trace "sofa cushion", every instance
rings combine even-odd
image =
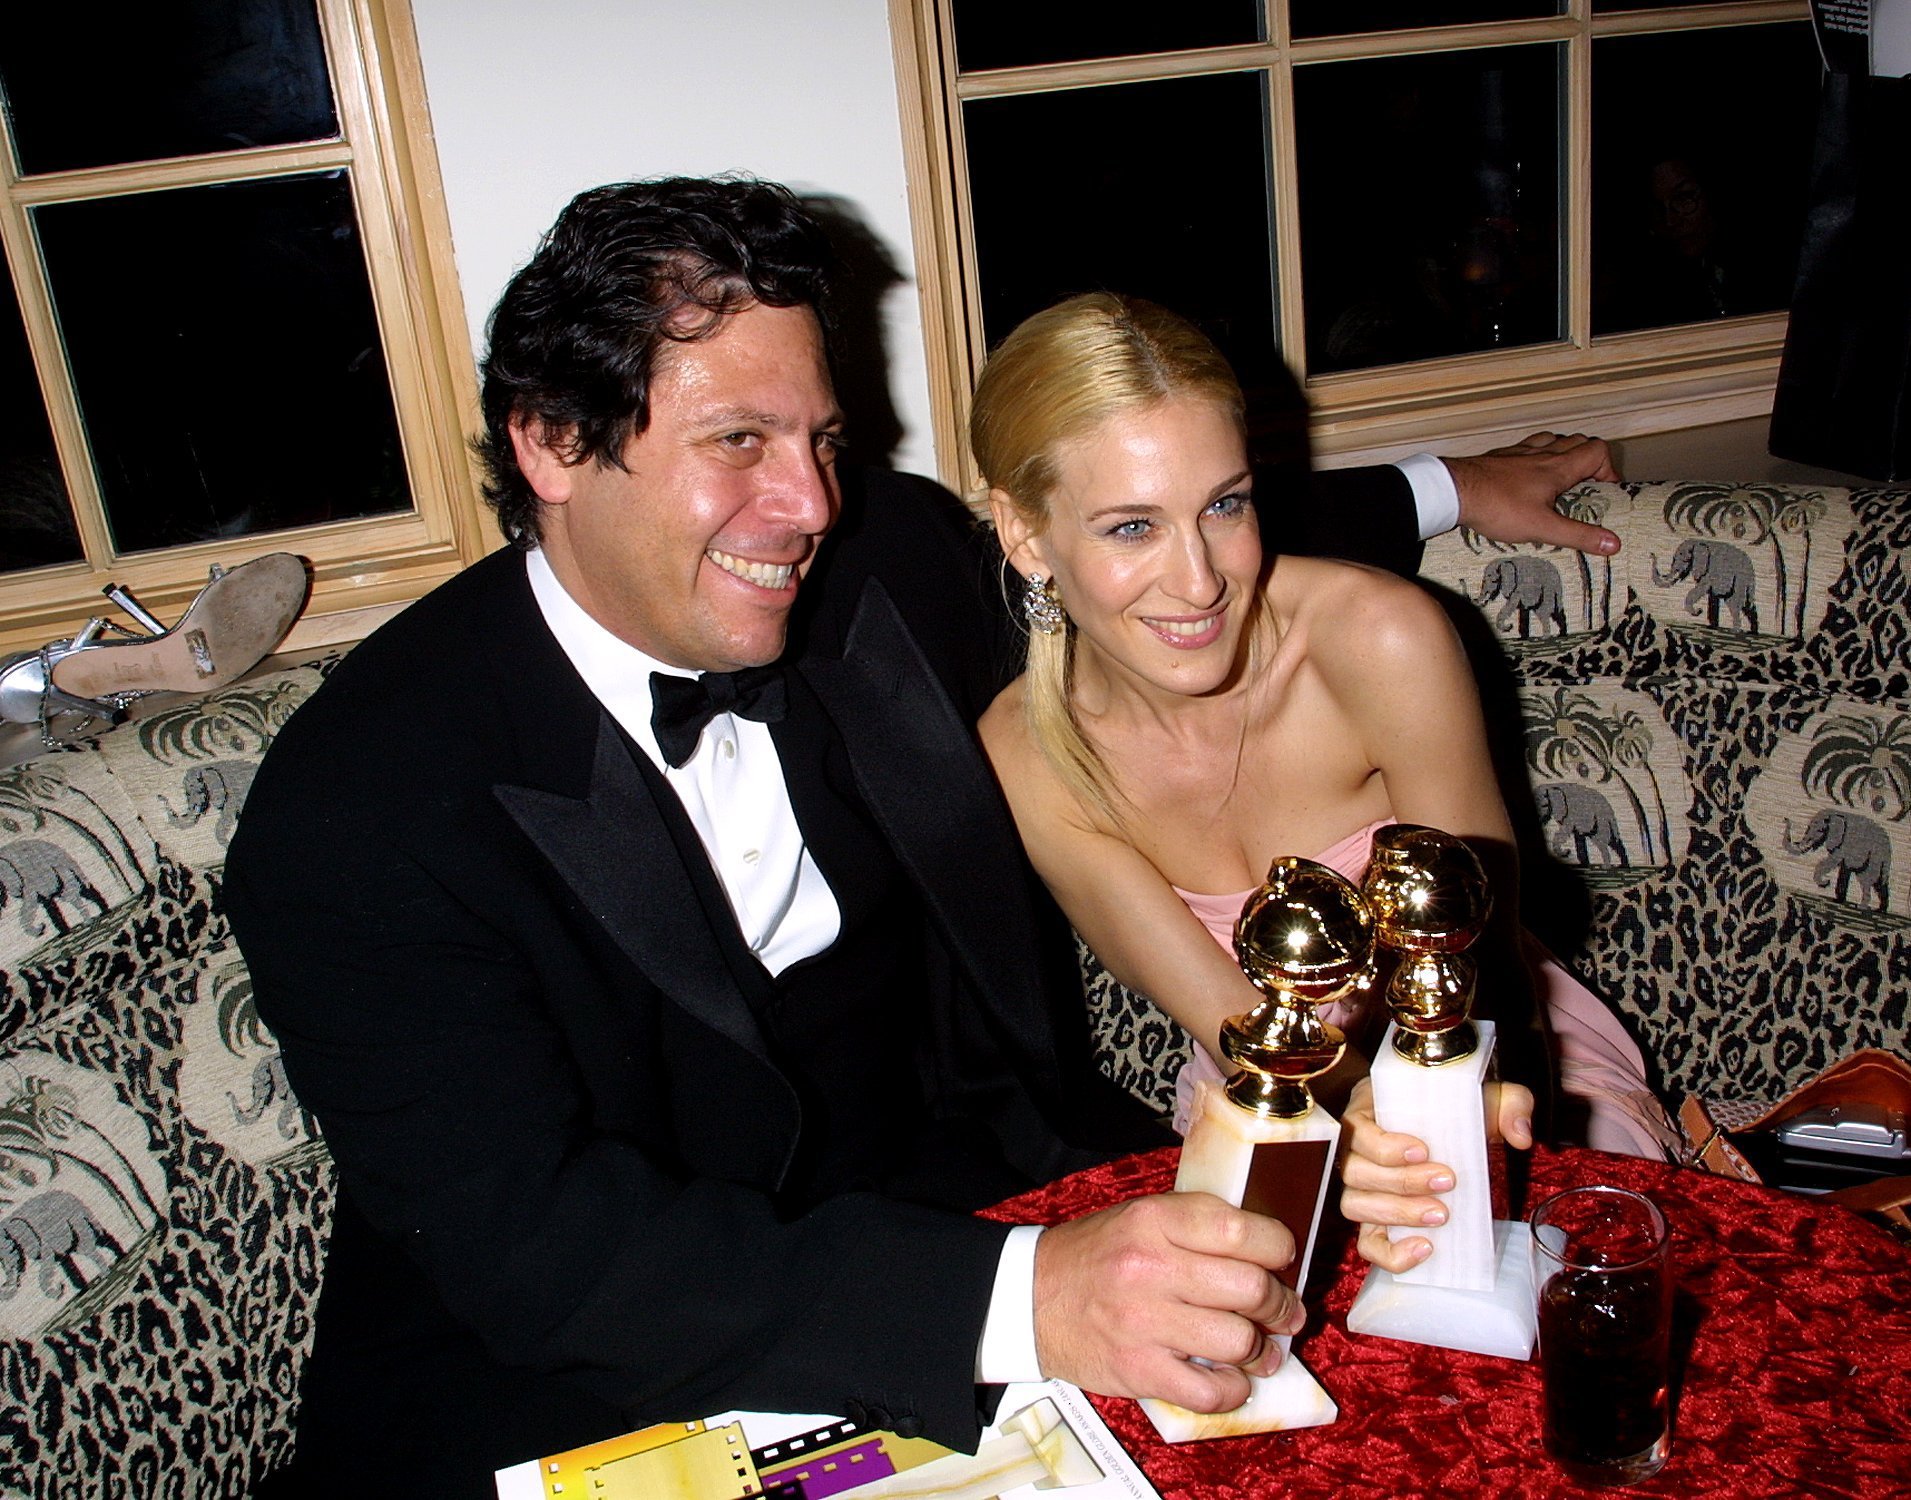
[[[0,776],[0,875],[13,868],[23,895],[0,907],[0,1494],[246,1494],[289,1453],[301,1364],[309,1343],[333,1193],[330,1165],[309,1118],[289,1093],[218,901],[225,848],[256,763],[293,708],[322,681],[323,664],[280,672],[178,704]]]
[[[315,664],[273,673],[199,700],[191,700],[146,716],[101,741],[99,754],[124,791],[156,844],[180,863],[205,870],[220,869],[253,774],[279,728],[324,678]]]
[[[81,746],[0,771],[0,1041],[71,1006],[88,1004],[111,987],[126,984],[138,967],[121,935],[150,904],[158,854],[123,787],[90,746]]]
[[[1668,1093],[1768,1104],[1857,1046],[1906,1047],[1905,982],[1911,961],[1911,643],[1903,562],[1911,531],[1902,496],[1753,484],[1592,485],[1568,498],[1567,509],[1617,530],[1624,549],[1610,560],[1539,546],[1505,547],[1460,531],[1429,545],[1422,576],[1445,586],[1475,651],[1490,721],[1509,749],[1505,765],[1531,792],[1530,810],[1511,794],[1529,869],[1525,917],[1628,1021]]]
[[[1848,764],[1910,722],[1903,705],[1875,705],[1808,692],[1668,677],[1645,691],[1667,733],[1653,736],[1651,754],[1582,779],[1538,779],[1544,768],[1529,763],[1544,849],[1556,865],[1568,867],[1583,892],[1578,938],[1530,895],[1525,915],[1629,1022],[1669,1094],[1770,1102],[1859,1046],[1904,1046],[1904,978],[1911,953],[1904,887],[1911,828],[1844,802],[1866,778]],[[1583,722],[1618,723],[1640,692],[1593,682],[1572,691]],[[1567,795],[1600,799],[1596,816],[1576,800],[1566,817]],[[1536,872],[1536,887],[1559,889]]]

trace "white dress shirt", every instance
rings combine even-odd
[[[525,559],[532,589],[547,625],[591,692],[662,773],[684,806],[725,892],[745,942],[772,975],[831,946],[841,930],[840,908],[804,842],[790,798],[777,749],[766,724],[726,712],[716,715],[703,730],[691,758],[682,767],[669,767],[659,749],[652,725],[651,673],[693,678],[702,674],[664,664],[615,636],[585,612],[565,591],[539,549]]]
[[[1419,453],[1401,460],[1395,465],[1406,477],[1413,494],[1419,525],[1420,538],[1426,541],[1458,526],[1460,508],[1456,485],[1446,465],[1432,454]]]

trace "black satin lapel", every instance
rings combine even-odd
[[[583,799],[531,787],[500,785],[493,789],[500,803],[637,968],[662,992],[712,1029],[769,1063],[764,1036],[734,980],[653,795],[608,715],[601,712],[589,790]]]
[[[1003,799],[971,729],[945,692],[882,585],[873,580],[864,587],[840,662],[819,656],[799,667],[838,726],[863,798],[988,1004],[1023,1045],[1027,1057],[1053,1069],[1052,1036],[1039,1019],[1047,1014],[1036,967],[1037,935],[1022,881],[1022,850]]]

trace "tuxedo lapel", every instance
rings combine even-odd
[[[498,801],[633,964],[662,993],[712,1029],[769,1065],[766,1041],[728,963],[657,798],[610,717],[591,699],[597,723],[588,784],[580,796],[538,787],[501,784],[494,788]]]
[[[949,699],[882,585],[872,579],[864,588],[840,660],[823,654],[800,663],[800,670],[838,726],[862,797],[989,1007],[1040,1072],[1055,1076],[1053,1037],[1041,1020],[1048,1013],[1036,968],[1037,934],[1021,881],[1022,853],[1003,801],[969,726]],[[978,879],[977,871],[1003,871],[1007,880]]]

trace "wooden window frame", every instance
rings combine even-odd
[[[7,151],[0,151],[0,240],[12,275],[80,537],[84,561],[0,575],[0,652],[29,648],[70,633],[93,614],[119,615],[98,593],[111,581],[126,585],[162,620],[175,618],[205,582],[210,564],[230,566],[272,550],[296,551],[313,566],[313,595],[287,646],[301,650],[360,638],[377,624],[499,543],[490,512],[481,502],[465,434],[478,426],[477,388],[409,0],[316,0],[339,120],[337,139],[21,177]],[[28,213],[38,205],[152,190],[348,168],[414,508],[407,512],[145,552],[114,552]],[[299,412],[287,411],[287,463],[297,463],[297,442],[325,440],[299,431]]]
[[[889,0],[938,467],[945,482],[965,493],[977,483],[965,437],[970,398],[985,352],[960,106],[972,98],[1251,70],[1266,71],[1272,155],[1274,251],[1278,268],[1301,265],[1292,68],[1298,64],[1543,42],[1563,43],[1567,49],[1564,133],[1566,337],[1553,343],[1355,372],[1303,376],[1315,462],[1328,466],[1388,461],[1416,451],[1476,452],[1546,428],[1622,438],[1769,414],[1788,317],[1778,313],[1594,338],[1591,331],[1591,51],[1595,38],[1808,20],[1805,0],[1766,0],[1592,16],[1590,0],[1568,0],[1565,16],[1298,41],[1289,37],[1285,0],[1266,0],[1268,42],[1195,51],[959,73],[947,0]],[[1301,278],[1278,275],[1280,328],[1301,328]],[[1282,353],[1299,372],[1305,355],[1289,340]]]

